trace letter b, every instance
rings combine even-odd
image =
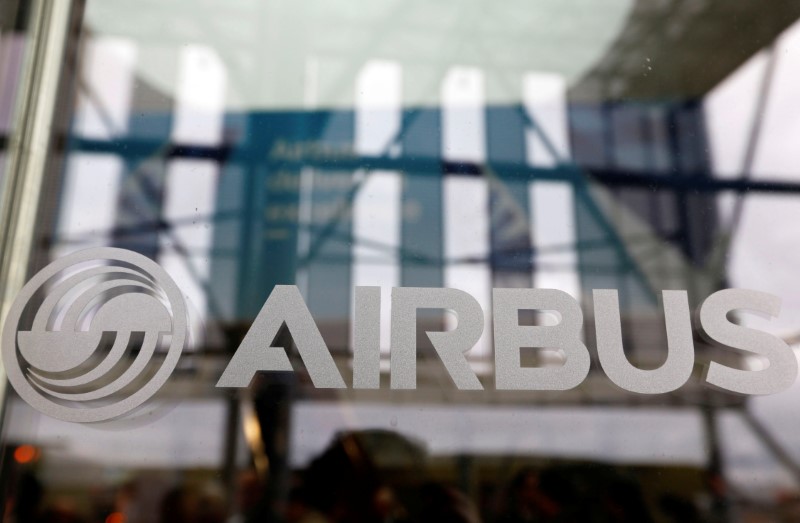
[[[567,293],[554,289],[493,289],[496,384],[497,389],[510,390],[567,390],[577,386],[587,377],[590,367],[590,358],[587,348],[580,339],[583,317],[578,303]],[[520,351],[521,347],[554,348],[561,349],[566,357],[565,364],[556,368],[521,368]],[[554,310],[560,314],[561,320],[556,326],[520,326],[518,320],[518,310]]]

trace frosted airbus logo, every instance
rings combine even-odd
[[[562,291],[551,289],[493,289],[493,324],[496,389],[506,390],[568,390],[581,384],[590,371],[590,353],[582,340],[583,314],[577,301]],[[742,370],[711,361],[704,378],[709,385],[737,393],[759,395],[781,392],[793,384],[799,371],[794,352],[784,341],[765,332],[738,325],[727,319],[732,311],[748,311],[774,318],[780,314],[780,298],[766,293],[740,289],[724,289],[709,296],[698,309],[697,321],[700,332],[713,343],[759,356],[767,365],[761,370]],[[465,390],[484,389],[465,356],[483,335],[484,313],[477,301],[463,290],[436,288],[393,288],[391,298],[390,388],[395,389],[416,389],[416,318],[418,309],[446,309],[456,313],[457,327],[447,332],[427,332],[428,337],[457,388]],[[247,387],[256,373],[263,371],[293,371],[285,349],[271,345],[281,328],[287,326],[315,388],[343,388],[347,387],[298,289],[294,286],[276,286],[219,380],[218,387]],[[666,360],[658,369],[640,369],[629,362],[624,351],[617,290],[593,290],[593,298],[596,345],[600,365],[613,383],[626,390],[642,394],[660,394],[678,389],[689,380],[695,361],[693,329],[687,291],[665,290],[661,295],[667,336]],[[380,387],[380,330],[381,288],[356,286],[353,323],[353,388],[376,389]],[[558,349],[565,358],[561,367],[522,367],[520,353],[523,348]],[[561,319],[555,326],[519,325],[519,312],[525,310],[552,311]]]
[[[186,305],[179,289],[163,269],[150,259],[130,251],[113,248],[95,248],[81,251],[59,259],[42,269],[22,288],[9,311],[2,334],[2,358],[9,381],[20,396],[34,408],[54,418],[77,422],[95,422],[115,418],[130,412],[153,396],[169,378],[181,355],[187,335]]]
[[[113,247],[84,250],[57,260],[40,271],[22,289],[10,308],[2,334],[2,357],[10,383],[24,400],[43,413],[66,421],[93,422],[117,418],[142,405],[163,386],[176,366],[187,338],[187,309],[179,288],[161,267],[142,255]],[[417,310],[438,309],[453,311],[458,322],[452,330],[426,333],[458,390],[483,390],[483,386],[466,357],[484,333],[484,312],[479,303],[465,291],[443,288],[392,288],[390,326],[381,326],[381,287],[354,288],[352,387],[358,389],[380,388],[380,329],[390,327],[390,388],[415,390],[417,382]],[[576,299],[556,289],[493,289],[492,310],[496,388],[503,390],[567,390],[580,385],[589,373],[591,357],[582,337],[583,313]],[[738,325],[727,317],[733,311],[746,311],[774,318],[780,314],[780,298],[753,290],[725,289],[710,295],[697,310],[696,326],[712,343],[758,356],[767,364],[760,370],[737,369],[711,360],[704,379],[711,386],[743,394],[773,394],[787,389],[797,379],[798,367],[794,352],[783,340],[762,331]],[[285,347],[272,346],[280,330],[286,326],[315,388],[347,388],[345,382],[297,286],[277,285],[273,290],[217,383],[218,387],[247,387],[258,372],[294,372]],[[593,290],[593,302],[597,357],[608,378],[624,390],[642,394],[660,394],[678,389],[689,380],[695,363],[693,323],[686,290],[666,290],[661,294],[667,342],[665,362],[657,369],[640,369],[629,362],[624,349],[617,290]],[[564,362],[557,367],[524,367],[520,355],[523,348],[559,350]],[[555,325],[520,325],[520,310],[550,311],[559,317]]]

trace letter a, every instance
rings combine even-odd
[[[293,286],[279,285],[274,288],[218,382],[216,387],[247,387],[256,373],[260,371],[293,371],[284,347],[271,347],[272,342],[283,324],[285,323],[297,346],[300,355],[315,388],[346,388],[345,384],[323,339],[297,287]]]

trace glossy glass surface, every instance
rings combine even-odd
[[[600,366],[595,347],[592,289],[618,289],[626,355],[639,368],[658,368],[666,357],[666,336],[659,298],[663,289],[686,289],[693,309],[718,288],[739,287],[772,293],[782,298],[782,315],[771,321],[743,313],[737,320],[797,345],[800,326],[798,134],[800,74],[800,5],[795,2],[582,0],[437,2],[91,0],[79,6],[71,51],[78,73],[58,103],[70,126],[47,153],[53,164],[43,189],[30,275],[52,260],[91,246],[127,248],[157,261],[177,283],[192,310],[191,342],[149,416],[94,424],[67,423],[40,414],[8,390],[2,422],[2,487],[8,521],[167,522],[294,521],[776,521],[798,517],[800,428],[797,386],[773,396],[745,397],[712,389],[703,380],[703,365],[712,360],[748,370],[764,365],[756,356],[695,340],[695,373],[684,386],[668,394],[638,395],[614,386]],[[491,290],[504,287],[561,289],[581,303],[593,369],[581,385],[568,391],[505,391],[495,388]],[[340,390],[314,388],[288,333],[281,333],[272,344],[287,346],[295,373],[260,373],[247,390],[226,390],[214,385],[275,285],[298,285],[347,386]],[[472,294],[486,313],[484,333],[467,357],[484,390],[460,391],[449,377],[424,331],[452,329],[457,319],[438,309],[418,312],[416,390],[389,388],[391,287],[455,287]],[[352,388],[352,319],[354,287],[381,286],[380,389]],[[521,353],[522,366],[560,366],[563,352],[530,348]],[[0,132],[15,101],[12,76],[0,75]],[[553,315],[530,313],[520,323],[551,326]],[[0,53],[13,47],[8,36],[0,25]]]

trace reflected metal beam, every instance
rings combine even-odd
[[[800,193],[800,181],[788,181],[775,178],[709,178],[705,172],[678,170],[656,173],[618,168],[600,168],[581,166],[579,172],[573,165],[559,165],[552,168],[545,168],[505,162],[489,162],[492,169],[509,177],[530,180],[575,181],[594,181],[610,187],[625,187],[709,193],[729,192],[740,193],[780,193],[793,194]],[[453,175],[476,176],[482,175],[486,164],[458,161],[443,161],[437,158],[391,158],[383,156],[354,156],[331,159],[317,156],[292,160],[279,160],[280,165],[286,167],[312,167],[319,170],[339,171],[353,169],[411,171],[422,175],[443,176]],[[84,138],[73,138],[72,144],[76,152],[149,157],[158,148],[166,159],[207,159],[221,162],[242,163],[253,161],[245,151],[235,150],[231,145],[205,146],[177,143],[167,145],[153,140],[130,138],[107,140]],[[260,150],[252,153],[262,155],[259,160],[270,163]]]
[[[784,446],[774,437],[769,429],[758,419],[754,415],[749,409],[745,408],[741,410],[742,419],[780,464],[785,467],[792,476],[796,483],[800,486],[800,465]]]

